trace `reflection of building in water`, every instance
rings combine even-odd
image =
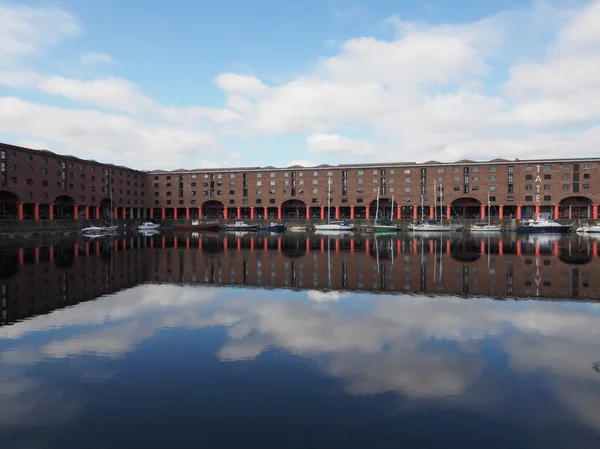
[[[598,242],[589,238],[569,237],[546,239],[536,236],[529,240],[517,240],[510,236],[504,240],[455,236],[406,236],[402,238],[343,238],[312,236],[214,236],[196,237],[133,237],[114,241],[108,240],[50,247],[23,249],[0,253],[0,288],[2,299],[2,322],[12,321],[90,299],[144,282],[252,286],[270,288],[353,290],[393,293],[451,294],[460,296],[533,297],[592,300],[600,297],[600,279],[591,275],[599,269]]]

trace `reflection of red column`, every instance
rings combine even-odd
[[[401,240],[397,240],[396,243],[396,250],[397,254],[401,254],[402,250],[401,245]]]
[[[340,242],[337,238],[335,241],[335,252],[339,252],[340,248]]]
[[[320,249],[322,253],[326,250],[325,249],[324,238],[321,237],[320,242]]]
[[[367,220],[370,219],[370,206],[366,206],[365,209],[365,217]]]
[[[251,237],[250,242],[250,249],[253,251],[255,248],[255,237]]]
[[[592,246],[592,251],[593,257],[598,257],[598,241],[593,241]]]
[[[282,220],[282,207],[280,206],[278,206],[278,220]]]
[[[39,203],[35,203],[37,204],[34,204],[34,218],[35,220],[39,220]]]
[[[434,253],[434,242],[435,241],[431,240],[429,242],[429,253],[432,254]]]
[[[267,238],[263,238],[263,250],[266,251],[268,250],[268,242]]]
[[[321,220],[324,220],[325,218],[325,207],[323,206],[321,206],[320,211],[320,216]]]
[[[100,253],[100,242],[98,242],[100,241],[96,242],[96,248],[95,252],[96,254]]]
[[[74,257],[77,258],[78,258],[79,254],[79,247],[78,243],[76,243],[73,245],[74,253]]]
[[[522,252],[521,241],[517,241],[516,246],[517,244],[517,255],[521,256],[522,254]]]
[[[114,219],[118,219],[119,218],[118,213],[118,207],[114,207],[113,210],[113,215]]]
[[[51,204],[49,206],[49,219],[54,219],[54,206],[55,205]]]
[[[150,239],[150,248],[154,248],[154,240],[151,236]]]
[[[557,258],[559,251],[559,243],[558,241],[554,241],[553,244],[553,250],[554,256],[556,256]],[[597,243],[596,241],[595,243]]]
[[[351,239],[350,242],[350,252],[353,253],[354,253],[355,249],[355,243],[354,239]]]
[[[240,251],[241,249],[241,238],[239,237],[237,237],[236,242],[237,251]]]
[[[538,218],[540,214],[540,205],[536,205],[535,208],[535,218]]]
[[[598,204],[593,204],[592,207],[592,218],[594,219],[598,219]]]
[[[515,218],[519,219],[522,219],[522,207],[521,205],[517,205],[517,217]]]
[[[164,249],[166,246],[166,237],[163,236],[161,240],[161,247]]]
[[[238,206],[237,209],[237,219],[240,220],[242,219],[242,214],[241,207]]]
[[[499,242],[499,255],[503,255],[503,242],[501,239]]]
[[[417,254],[418,249],[417,240],[415,239],[413,239],[413,254]]]
[[[430,205],[429,208],[429,215],[430,219],[433,219],[434,217],[434,207]]]
[[[451,254],[451,242],[448,238],[448,240],[446,240],[446,254]]]
[[[484,240],[481,240],[480,245],[481,248],[480,251],[482,255],[486,254],[486,244]]]
[[[201,251],[203,248],[203,239],[201,238],[199,238],[198,243],[198,247]]]
[[[79,217],[79,207],[76,203],[74,206],[73,213],[74,211],[74,218],[76,221]]]
[[[117,252],[118,250],[118,240],[114,240],[113,245],[114,251]]]
[[[101,211],[101,210],[100,206],[96,206],[96,212],[95,219],[100,219]]]
[[[228,237],[224,237],[223,241],[224,249],[227,250],[229,245]]]
[[[190,247],[190,237],[186,237],[186,249],[189,249]]]
[[[538,256],[540,255],[540,245],[538,241],[536,241],[535,244],[535,255]]]
[[[305,240],[305,245],[307,254],[309,251],[310,253],[310,239],[307,237]]]
[[[504,217],[503,207],[504,207],[503,205],[499,205],[498,207],[499,219],[503,219]]]
[[[88,220],[90,219],[90,207],[92,206],[85,206],[85,219]]]
[[[174,248],[178,248],[178,238],[176,235],[173,240],[173,242]]]
[[[280,237],[278,237],[277,243],[278,247],[278,251],[281,252],[282,250],[282,238]]]
[[[128,218],[127,213],[127,209],[126,207],[122,207],[122,217],[123,219],[127,219]]]
[[[150,208],[150,220],[153,220],[154,218],[154,209],[152,208]]]
[[[54,246],[50,246],[49,249],[49,259],[50,261],[54,261]],[[98,243],[99,245],[99,242]]]
[[[486,207],[485,205],[481,205],[480,208],[480,217],[481,219],[485,219],[486,217]]]
[[[23,210],[24,208],[23,203],[19,203],[21,202],[17,203],[17,216],[18,220],[23,220],[23,216],[24,214]]]
[[[413,206],[413,219],[416,220],[418,219],[418,208],[417,206]]]
[[[449,219],[451,218],[451,205],[447,205],[446,208],[446,218]]]
[[[365,242],[366,252],[369,253],[370,249],[370,240],[367,239]]]
[[[255,216],[255,209],[252,205],[250,208],[250,219],[254,220]]]
[[[335,216],[336,220],[339,220],[340,218],[340,206],[335,206]]]
[[[21,267],[24,263],[24,250],[23,248],[19,248],[18,251],[18,262]]]
[[[40,260],[40,249],[41,248],[38,247],[34,248],[34,260],[36,264],[39,264]]]

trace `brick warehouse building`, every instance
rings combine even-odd
[[[489,214],[500,219],[533,217],[543,211],[557,218],[597,218],[600,199],[599,169],[600,158],[581,159],[515,160],[496,159],[486,162],[466,160],[449,163],[436,162],[323,165],[312,167],[293,166],[284,168],[258,167],[215,169],[142,171],[48,152],[0,144],[1,158],[0,217],[23,219],[90,219],[111,217],[134,219],[192,219],[201,218],[244,219],[325,219],[327,210],[327,186],[330,181],[331,218],[372,219],[375,215],[377,189],[380,194],[379,216],[408,219],[439,216],[483,219]]]

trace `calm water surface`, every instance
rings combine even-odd
[[[0,439],[2,448],[131,448],[200,447],[215,448],[268,447],[287,448],[600,448],[600,312],[600,261],[596,239],[576,236],[538,236],[521,240],[515,236],[394,236],[342,238],[312,235],[160,236],[61,242],[51,245],[3,246],[0,250],[0,290],[2,297],[0,327]]]

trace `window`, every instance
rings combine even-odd
[[[275,193],[275,189],[270,189],[269,192],[269,194],[274,195]]]
[[[534,168],[530,165],[526,165],[525,168],[526,171],[532,171],[533,169]]]
[[[507,201],[512,202],[514,201],[514,196],[507,196]]]
[[[437,173],[444,173],[444,168],[437,168]]]
[[[461,181],[461,177],[460,176],[456,176],[455,178],[454,176],[454,180],[455,182],[459,182]]]
[[[454,191],[460,191],[460,186],[454,186]]]
[[[552,175],[550,174],[544,174],[544,175],[543,179],[548,180],[552,179]]]
[[[496,185],[490,185],[489,188],[490,191],[495,191],[496,189]]]
[[[257,189],[256,191],[256,195],[260,195],[262,194],[262,190],[261,189]]]
[[[492,175],[493,176],[489,176],[489,180],[492,181],[496,181],[496,176]]]
[[[394,183],[395,182],[394,178],[389,178],[388,181],[388,183]]]
[[[563,174],[563,180],[568,180],[570,176],[569,174]]]
[[[313,194],[318,194],[318,188],[313,188],[312,191]]]
[[[590,174],[589,173],[585,173],[584,175],[583,173],[583,179],[588,179],[590,178]]]
[[[489,198],[490,202],[494,202],[496,201],[496,197],[494,196],[490,196]]]
[[[496,167],[494,166],[490,166],[489,169],[490,172],[494,172],[496,171]]]
[[[312,180],[312,184],[315,185],[319,184],[318,183],[318,180]]]
[[[233,174],[229,174],[229,178],[232,179],[236,178],[235,177],[235,174],[231,173]],[[195,178],[195,174],[194,176],[191,178]]]
[[[544,186],[544,190],[551,190],[551,185],[549,184],[545,184]]]
[[[48,185],[48,181],[44,180],[43,182],[42,180],[42,186],[47,187]]]
[[[33,160],[33,156],[29,154],[26,155],[26,159],[27,161],[31,161]]]
[[[583,184],[583,189],[585,190],[589,190],[590,188],[590,184]]]
[[[478,167],[472,167],[471,170],[472,173],[477,173],[478,171]]]
[[[357,198],[356,202],[359,203],[363,203],[363,198]]]
[[[410,183],[411,182],[411,178],[404,178],[404,182],[406,183]]]
[[[534,198],[530,195],[526,195],[528,196],[525,196],[525,201],[527,202],[531,202],[533,199]]]
[[[376,175],[380,172],[376,169],[374,169],[372,173],[374,175]]]
[[[256,177],[259,178],[263,177],[262,176],[262,173],[256,173]]]
[[[551,201],[551,195],[544,195],[543,200],[546,201]]]
[[[374,178],[373,177],[372,182],[373,184],[377,184],[378,183],[378,179]]]
[[[508,173],[514,173],[514,166],[508,166]]]
[[[533,175],[529,174],[526,174],[525,177],[526,180],[533,180]]]
[[[33,179],[29,178],[28,178],[26,182],[27,182],[28,185],[33,185]]]
[[[317,171],[313,171],[312,173],[313,177],[317,177],[318,176],[318,172]]]
[[[276,182],[275,181],[271,181],[268,183],[272,186],[276,185]]]
[[[48,171],[46,168],[42,168],[41,171],[41,173],[45,175],[46,173],[47,175]]]
[[[262,181],[257,181],[256,184],[256,186],[262,186]]]
[[[532,190],[533,186],[531,185],[525,185],[525,190]]]
[[[478,176],[472,176],[472,180],[474,181],[478,181]]]
[[[404,174],[410,174],[411,173],[410,169],[405,169],[404,172]]]
[[[544,165],[543,168],[545,170],[552,170],[552,165],[546,164],[548,165]]]
[[[410,187],[405,187],[404,190],[405,193],[410,193],[411,189]]]
[[[583,165],[583,169],[589,169],[591,168],[591,164],[586,164],[588,163],[584,164]]]

